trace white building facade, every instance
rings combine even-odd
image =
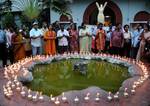
[[[73,18],[73,21],[79,25],[83,22],[87,24],[96,24],[94,21],[97,17],[97,8],[95,4],[97,2],[100,4],[104,4],[105,2],[109,2],[108,3],[104,11],[104,15],[107,15],[111,17],[113,22],[111,23],[115,24],[116,23],[129,24],[135,21],[145,21],[149,19],[150,19],[150,1],[148,0],[74,0],[72,4],[70,4],[71,14]],[[57,19],[59,22],[60,18],[60,15],[57,13],[51,10],[51,21],[52,23],[56,21]],[[140,17],[142,19],[139,19]],[[138,19],[136,19],[137,17]],[[93,23],[92,21],[93,20]]]

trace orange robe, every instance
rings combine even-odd
[[[56,53],[56,43],[55,45],[56,33],[53,31],[49,31],[49,30],[45,33],[44,37],[45,45],[45,54],[48,55],[55,55]]]
[[[24,43],[23,38],[21,34],[18,35],[13,35],[12,37],[12,41],[14,56],[14,61],[17,62],[17,61],[22,59],[25,58],[26,54],[25,56],[25,49],[24,45],[23,41]]]
[[[96,48],[99,50],[104,50],[105,48],[105,41],[106,37],[105,32],[104,30],[98,30],[96,36]]]

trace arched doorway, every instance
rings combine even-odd
[[[89,24],[96,24],[97,22],[97,18],[98,10],[95,3],[98,2],[99,4],[103,4],[107,1],[108,3],[104,11],[104,15],[106,16],[110,16],[111,18],[111,22],[113,25],[117,23],[122,23],[122,14],[120,9],[113,1],[107,0],[102,0],[100,1],[95,1],[89,5],[86,9],[84,13],[83,20],[84,23]]]
[[[150,18],[150,14],[148,12],[144,11],[141,11],[137,13],[134,17],[134,21],[148,21]]]

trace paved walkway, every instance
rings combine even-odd
[[[131,96],[128,98],[123,98],[118,101],[113,101],[109,103],[110,102],[102,101],[102,100],[98,103],[95,102],[87,103],[73,104],[74,105],[68,104],[62,104],[59,106],[150,106],[150,77],[141,87],[136,90],[136,94],[132,96]],[[35,103],[26,99],[23,99],[19,94],[15,93],[15,95],[10,99],[5,98],[3,94],[3,88],[2,88],[6,81],[3,77],[3,71],[4,70],[0,69],[0,106],[56,106],[52,103],[48,102],[37,102]],[[150,69],[149,67],[149,71],[150,73]],[[150,68],[150,63],[149,66]]]

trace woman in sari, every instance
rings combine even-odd
[[[83,22],[82,27],[79,32],[80,42],[80,52],[84,53],[82,52],[87,53],[91,51],[91,47],[89,43],[90,43],[90,38],[89,40],[90,36],[90,35],[86,28],[86,26],[84,24]]]
[[[22,30],[20,29],[18,33],[13,35],[12,38],[12,42],[14,57],[14,61],[17,62],[17,61],[22,59],[25,58],[26,54],[25,56],[25,52],[24,43],[25,43],[22,35]]]
[[[53,31],[52,25],[49,25],[48,32],[47,30],[44,36],[45,46],[45,54],[48,55],[55,55],[56,53],[56,47],[55,43],[56,35],[55,31]]]
[[[101,22],[98,27],[98,30],[96,36],[96,47],[99,52],[104,52],[105,46],[105,41],[106,37],[105,32],[102,28],[103,28],[103,24]]]
[[[70,46],[71,52],[78,52],[78,33],[75,26],[73,25],[72,24],[70,31],[69,30],[70,36]]]
[[[139,39],[141,40],[139,49],[137,55],[136,60],[141,60],[141,57],[144,56],[145,52],[145,47],[146,45],[148,50],[150,46],[149,47],[150,43],[150,30],[148,29],[150,29],[148,25],[146,25],[148,24],[144,25],[144,31],[140,37]]]

